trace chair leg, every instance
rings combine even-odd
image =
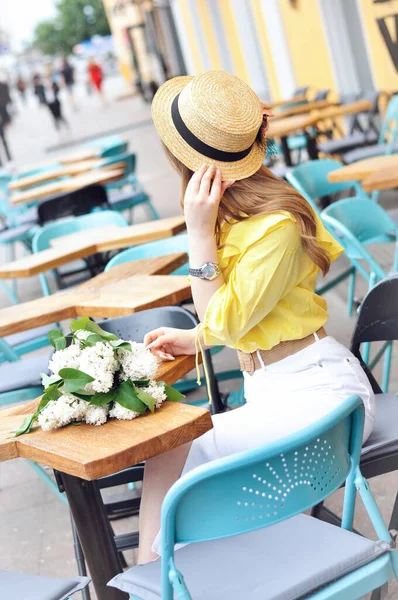
[[[145,207],[147,211],[152,219],[156,220],[160,219],[160,216],[158,212],[149,198],[145,204]]]
[[[79,576],[87,576],[87,570],[84,556],[72,516],[71,517],[71,523],[73,538],[74,548],[76,561],[78,569]],[[91,600],[90,593],[88,587],[82,590],[82,596],[83,600]]]
[[[381,387],[383,392],[386,393],[388,392],[389,383],[391,366],[392,354],[392,341],[387,346],[385,351],[384,360],[382,383]]]
[[[354,269],[350,275],[349,280],[348,295],[347,302],[348,316],[351,317],[353,312],[354,302],[355,291],[356,277],[356,270]]]

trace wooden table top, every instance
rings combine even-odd
[[[318,120],[319,120],[318,113],[309,113],[300,115],[292,116],[275,120],[271,119],[267,136],[271,138],[274,137],[283,137],[291,135],[308,127],[315,125]]]
[[[20,190],[47,182],[61,177],[74,176],[90,171],[95,168],[99,168],[104,163],[104,159],[93,159],[91,160],[81,161],[61,166],[53,169],[54,170],[43,171],[34,175],[19,178],[11,181],[8,186],[11,191]],[[122,162],[115,164],[109,166],[113,168],[121,168],[125,167],[125,163]]]
[[[330,173],[328,176],[329,182],[336,183],[348,181],[362,181],[376,173],[382,173],[390,169],[398,171],[398,155],[391,155],[387,156],[381,156],[365,159],[342,167]]]
[[[60,162],[64,164],[76,163],[81,161],[88,160],[98,157],[99,153],[100,153],[102,149],[100,146],[97,148],[83,148],[75,151],[75,152],[64,155],[56,158],[57,162]]]
[[[364,190],[367,192],[379,191],[388,189],[392,189],[398,187],[398,160],[395,165],[392,165],[388,167],[385,167],[375,172],[362,180],[361,184]]]
[[[301,104],[284,109],[283,106],[276,110],[273,118],[278,119],[307,113],[313,110],[320,110],[331,106],[337,103],[329,100],[321,100],[319,101],[312,101]]]
[[[101,318],[108,318],[126,315],[146,309],[162,306],[173,305],[188,300],[191,296],[191,288],[187,277],[167,275],[187,261],[187,256],[184,252],[126,263],[115,267],[70,290],[39,298],[28,302],[10,306],[0,310],[0,338],[51,323],[79,316],[87,316]]]
[[[27,277],[58,267],[71,261],[105,251],[120,249],[143,243],[173,236],[185,230],[185,222],[183,216],[176,216],[152,221],[126,227],[110,228],[105,232],[101,229],[100,239],[89,239],[88,229],[82,234],[71,234],[71,242],[65,242],[61,245],[38,252],[0,266],[0,279]]]
[[[166,402],[153,414],[147,414],[131,421],[108,420],[106,424],[99,427],[84,424],[62,428],[51,432],[42,431],[37,425],[29,434],[13,437],[13,433],[20,425],[25,415],[32,414],[36,409],[39,399],[22,406],[14,407],[0,412],[0,461],[21,457],[46,465],[62,472],[88,480],[93,480],[114,473],[183,444],[193,440],[212,428],[211,416],[208,410],[178,403]],[[171,362],[163,363],[158,370],[157,378],[171,384],[195,367],[195,356],[182,356]]]
[[[364,100],[360,100],[352,103],[342,105],[334,106],[330,106],[319,111],[319,120],[323,119],[334,118],[345,116],[357,113],[364,112],[371,109],[372,105],[371,101]]]
[[[72,177],[53,182],[54,181],[21,192],[15,193],[10,197],[10,202],[13,206],[25,203],[35,202],[42,199],[59,193],[76,191],[89,185],[100,183],[104,184],[118,179],[124,175],[124,168],[114,168],[114,164],[111,168],[107,168],[97,169]]]

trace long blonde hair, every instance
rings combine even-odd
[[[220,246],[221,223],[226,222],[228,223],[242,221],[249,217],[261,214],[269,214],[284,211],[289,213],[295,218],[304,250],[325,276],[330,268],[330,259],[328,253],[320,247],[316,239],[316,222],[313,210],[304,198],[292,187],[284,181],[275,176],[270,170],[263,166],[255,174],[248,178],[237,181],[227,190],[220,202],[215,233],[218,246]],[[181,179],[181,203],[182,209],[186,189],[193,172],[174,156],[163,143],[168,159],[172,166],[178,173]]]

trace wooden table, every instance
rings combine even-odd
[[[336,103],[329,100],[321,100],[317,101],[306,102],[295,106],[283,109],[283,106],[276,110],[273,119],[278,119],[303,114],[311,112],[313,110],[320,110],[331,106]]]
[[[59,157],[55,160],[64,164],[68,164],[82,161],[92,159],[97,157],[103,148],[99,147],[97,148],[85,148],[81,149],[69,154]]]
[[[113,168],[116,166],[112,164],[112,168],[108,168],[96,169],[86,173],[65,179],[41,185],[12,195],[9,202],[13,205],[17,205],[34,202],[56,194],[70,192],[83,188],[87,186],[100,183],[105,184],[116,180],[122,177],[124,173],[124,168]]]
[[[0,279],[11,279],[32,276],[60,266],[77,259],[82,258],[101,252],[123,248],[173,236],[185,230],[185,222],[183,216],[176,216],[143,223],[126,227],[113,228],[109,227],[105,233],[102,228],[99,235],[93,233],[90,240],[89,230],[64,237],[61,245],[55,244],[53,247],[0,266]],[[97,231],[94,227],[93,232]]]
[[[34,175],[19,178],[11,181],[8,186],[11,191],[20,190],[47,182],[61,177],[74,176],[78,175],[99,167],[104,164],[104,159],[93,159],[91,160],[82,161],[72,163],[55,168],[53,170],[43,171]],[[116,164],[110,165],[110,168],[125,168],[125,163],[121,162]]]
[[[276,108],[285,105],[294,104],[292,103],[302,102],[306,100],[306,96],[305,94],[301,94],[288,99],[283,99],[276,101],[270,103],[269,106],[271,109]],[[268,106],[268,105],[269,104],[265,103],[264,104]]]
[[[130,421],[110,420],[100,427],[83,424],[78,427],[68,427],[51,432],[45,432],[38,428],[17,438],[12,437],[12,433],[21,423],[25,415],[34,412],[39,400],[34,400],[26,405],[0,411],[0,461],[21,457],[55,468],[57,476],[57,481],[66,495],[96,592],[98,600],[125,600],[128,596],[118,590],[106,586],[108,581],[123,570],[98,486],[94,480],[112,474],[193,440],[212,428],[210,412],[205,409],[167,402],[153,414],[149,414]],[[194,368],[195,356],[177,358],[174,362],[163,363],[156,377],[171,384]]]
[[[389,155],[370,158],[353,163],[336,170],[329,174],[328,178],[330,182],[335,183],[349,181],[358,181],[366,191],[374,191],[392,188],[398,186],[398,155]]]

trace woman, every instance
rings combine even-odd
[[[103,78],[103,72],[101,66],[92,59],[90,59],[88,64],[88,68],[89,80],[93,89],[97,91],[104,101],[102,86]]]
[[[60,125],[63,124],[65,128],[69,129],[70,128],[69,124],[63,116],[62,107],[59,97],[59,87],[57,83],[53,81],[51,77],[47,77],[45,81],[44,92],[44,96],[45,102],[50,111],[52,116],[54,120],[55,127],[58,131],[60,129]]]
[[[184,213],[188,235],[192,295],[201,323],[195,330],[159,329],[146,335],[146,345],[163,360],[173,360],[176,355],[194,354],[197,346],[225,345],[237,349],[244,378],[246,406],[213,417],[213,429],[193,442],[147,461],[146,465],[140,517],[140,563],[155,559],[159,550],[159,538],[152,544],[159,528],[161,503],[168,489],[181,474],[208,461],[271,442],[293,433],[323,417],[351,395],[356,394],[363,399],[366,417],[364,438],[369,437],[374,421],[374,397],[369,383],[358,361],[348,350],[326,334],[324,326],[328,318],[325,299],[315,295],[314,288],[319,270],[325,275],[330,265],[342,252],[342,248],[327,231],[309,205],[293,188],[273,175],[262,165],[265,157],[269,110],[263,108],[253,91],[238,78],[222,72],[210,71],[194,77],[179,77],[164,83],[153,100],[153,120],[172,164],[181,176]]]

